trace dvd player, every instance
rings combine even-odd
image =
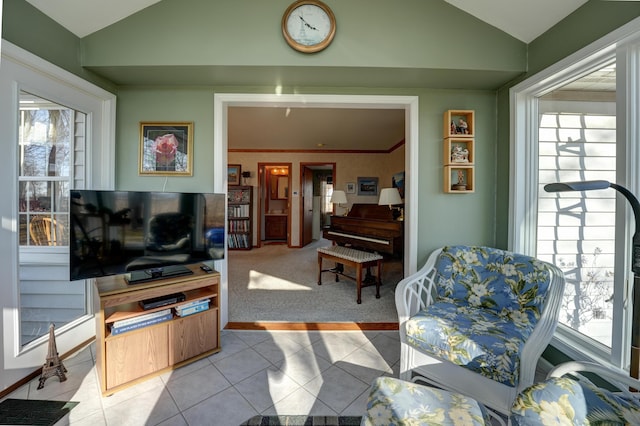
[[[147,310],[156,308],[185,301],[186,297],[184,293],[176,293],[140,301],[139,303],[143,310]]]

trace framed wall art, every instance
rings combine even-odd
[[[357,186],[358,195],[369,196],[378,196],[378,177],[358,177],[357,180],[358,181]]]
[[[228,184],[229,186],[234,185],[240,185],[241,171],[241,165],[237,164],[228,164]]]
[[[140,122],[139,175],[164,175],[193,176],[193,122]]]
[[[398,188],[399,193],[401,198],[404,199],[405,195],[405,171],[393,174],[392,179],[392,187]]]
[[[345,186],[346,193],[351,194],[355,194],[356,192],[356,184],[353,182],[350,182],[346,183],[346,188]]]

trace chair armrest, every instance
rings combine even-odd
[[[401,280],[396,287],[395,294],[395,300],[399,323],[402,324],[408,319],[422,309],[434,302],[435,292],[435,287],[434,282],[436,273],[435,268],[436,261],[442,250],[441,248],[431,253],[425,264],[415,273]]]
[[[600,377],[616,387],[625,394],[629,393],[627,388],[640,389],[640,380],[630,376],[628,372],[590,362],[572,361],[557,365],[547,374],[547,378],[556,377],[560,377],[566,374],[571,374],[581,372],[590,372],[596,374]],[[628,394],[634,398],[638,398],[638,394]]]

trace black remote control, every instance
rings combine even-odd
[[[213,269],[207,265],[204,264],[200,266],[201,269],[207,273],[212,273],[213,271]]]

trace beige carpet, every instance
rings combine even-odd
[[[402,266],[399,260],[383,262],[381,298],[375,299],[375,286],[362,288],[362,304],[356,304],[356,290],[355,281],[340,276],[340,282],[335,282],[335,275],[328,272],[322,274],[323,285],[317,285],[318,264],[317,259],[317,248],[331,245],[330,241],[320,239],[302,248],[289,248],[285,245],[267,245],[247,251],[229,251],[229,322],[279,321],[304,322],[398,322],[394,299],[394,289],[402,277]],[[355,271],[347,267],[345,273],[355,277]],[[323,261],[323,268],[333,267],[328,262]]]

